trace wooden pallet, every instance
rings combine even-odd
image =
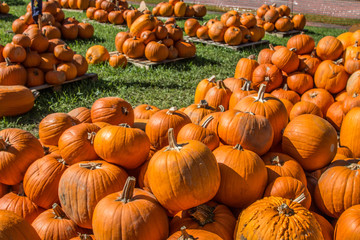
[[[86,22],[98,24],[105,26],[112,26],[116,28],[122,30],[126,30],[124,31],[128,30],[127,26],[126,24],[120,25],[116,25],[109,23],[101,23],[94,20],[87,19],[83,20]]]
[[[86,10],[76,9],[62,8],[63,11],[72,12],[76,12],[81,13],[86,12]]]
[[[305,32],[309,31],[306,29],[302,29],[304,30],[293,30],[285,32],[281,32],[274,30],[276,31],[270,32],[266,32],[266,35],[270,35],[275,36],[281,38],[287,37],[300,34],[301,32]]]
[[[151,67],[155,67],[161,65],[163,65],[169,63],[192,59],[196,57],[196,54],[195,56],[188,58],[183,58],[169,59],[159,62],[152,62],[145,58],[135,59],[130,58],[126,56],[128,63],[130,63],[133,65],[147,69],[148,69]],[[110,56],[117,54],[119,53],[116,51],[114,52],[110,52]]]
[[[53,88],[54,91],[60,91],[62,86],[62,85],[74,82],[86,80],[90,80],[95,81],[98,79],[98,75],[95,73],[88,73],[69,81],[65,81],[64,83],[60,85],[55,85],[45,84],[38,86],[28,88],[31,90],[41,90],[51,88]]]
[[[228,48],[239,51],[240,50],[244,48],[249,48],[256,47],[261,45],[265,45],[269,44],[269,41],[267,40],[263,40],[256,42],[250,42],[242,44],[235,46],[231,46],[223,42],[215,42],[211,40],[203,40],[196,37],[192,37],[184,36],[183,38],[186,40],[192,41],[193,42],[200,43],[217,46],[220,47]]]
[[[168,17],[156,16],[157,18],[164,21],[168,20],[168,19],[173,17],[174,19],[175,17],[175,20],[186,20],[192,18],[199,20],[203,20],[203,17],[176,17],[172,16],[172,17]]]

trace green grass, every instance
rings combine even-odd
[[[33,108],[29,113],[16,117],[5,117],[0,120],[0,129],[15,127],[30,131],[36,135],[39,122],[48,114],[56,112],[67,112],[77,107],[83,106],[89,108],[96,99],[108,96],[117,96],[123,98],[135,106],[145,103],[154,105],[160,108],[167,108],[173,106],[184,107],[192,103],[195,89],[200,80],[213,75],[220,79],[232,77],[238,60],[251,54],[257,54],[262,48],[249,49],[239,52],[227,49],[197,44],[197,57],[193,60],[165,65],[147,70],[130,65],[125,69],[114,69],[107,64],[90,66],[89,71],[99,74],[99,80],[95,82],[85,81],[64,85],[59,93],[50,89],[42,91]],[[87,49],[93,45],[100,44],[104,46],[110,51],[115,51],[114,39],[119,30],[110,25],[106,26],[94,23],[95,31],[94,38],[88,41],[79,40],[67,42],[79,54],[85,55]],[[4,32],[11,29],[11,22],[17,17],[25,13],[25,5],[11,6],[10,12],[15,17],[8,19],[1,19],[0,30],[0,44],[4,45],[12,40],[12,35]],[[337,36],[344,30],[311,27],[307,27],[311,36],[317,41],[327,35]],[[282,39],[270,36],[264,38],[276,45],[285,45],[288,38]],[[67,17],[74,16],[78,19],[86,19],[85,13],[65,12]],[[215,17],[215,15],[209,15],[204,18],[204,22]],[[183,27],[184,20],[178,24]]]

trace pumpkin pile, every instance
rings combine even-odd
[[[272,32],[275,30],[281,32],[286,32],[294,29],[299,30],[303,30],[306,24],[306,17],[302,14],[297,14],[293,16],[290,16],[291,10],[287,5],[282,5],[276,8],[276,4],[270,5],[264,4],[257,9],[256,14],[257,25],[262,26],[266,32]]]
[[[136,59],[144,57],[150,61],[155,62],[159,62],[167,59],[186,58],[193,57],[196,53],[196,48],[193,43],[183,40],[183,31],[176,23],[175,19],[169,19],[165,24],[150,14],[144,14],[139,17],[131,24],[129,32],[119,32],[115,38],[115,46],[118,52],[123,54],[130,58]]]
[[[10,9],[9,5],[7,3],[3,2],[0,1],[0,14],[8,14]]]
[[[90,7],[94,7],[95,5],[95,0],[54,0],[57,2],[61,5],[62,8],[69,9],[74,9],[85,10]]]
[[[186,5],[183,0],[169,0],[169,2],[161,2],[156,5],[152,10],[152,14],[156,16],[169,17],[173,16],[176,17],[196,17],[201,18],[205,16],[207,12],[207,10],[205,6],[200,4],[196,4],[191,6],[190,5]]]
[[[87,39],[91,38],[94,33],[94,28],[91,24],[87,23],[80,22],[73,17],[65,18],[65,14],[61,9],[60,5],[57,1],[53,0],[46,0],[43,4],[42,12],[43,11],[40,22],[41,30],[42,35],[49,39],[55,39],[59,38],[67,40],[74,40],[78,38]],[[15,34],[27,33],[25,31],[30,29],[40,27],[34,21],[32,17],[31,8],[31,3],[29,3],[27,7],[27,13],[14,21],[12,24],[12,29]]]
[[[229,45],[234,46],[249,42],[256,42],[261,40],[265,36],[265,32],[263,27],[256,24],[256,20],[255,16],[251,13],[245,13],[241,15],[236,11],[232,10],[225,13],[221,16],[221,21],[216,18],[210,20],[201,26],[197,20],[192,18],[187,20],[185,23],[184,28],[185,33],[190,37],[196,37],[203,40],[208,40],[210,39],[216,42],[224,42]]]
[[[86,17],[92,20],[95,20],[101,23],[110,23],[116,25],[120,25],[126,22],[131,24],[136,18],[145,13],[151,13],[149,10],[142,12],[135,9],[131,6],[129,7],[127,2],[119,0],[113,2],[105,0],[97,0],[95,6],[89,7],[86,12]]]

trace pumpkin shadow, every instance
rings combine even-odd
[[[16,16],[11,14],[7,14],[5,17],[1,18],[1,21],[9,22],[13,22],[15,20],[19,18],[17,17]]]
[[[20,5],[24,5],[27,4],[25,1],[21,0],[8,0],[5,2],[9,5],[16,6]]]
[[[84,39],[78,38],[74,40],[64,40],[68,43],[73,43],[82,45],[85,44],[93,43],[95,44],[100,42],[102,43],[106,42],[106,39],[96,36],[91,37],[93,38],[88,39]]]

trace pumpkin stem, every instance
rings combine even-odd
[[[236,150],[243,151],[244,150],[242,146],[239,144],[237,144],[232,148]]]
[[[241,90],[246,91],[250,91],[251,83],[251,81],[247,80],[246,80],[243,85],[241,89]]]
[[[356,41],[355,42],[353,46],[356,47],[358,46],[359,41],[358,40]]]
[[[90,162],[88,163],[80,163],[79,166],[85,168],[92,170],[94,170],[100,168],[101,168],[102,164],[103,163],[98,163]]]
[[[289,91],[288,86],[286,82],[283,87],[283,90],[288,91],[288,89]]]
[[[269,49],[273,51],[275,51],[273,44],[269,44]]]
[[[355,62],[357,60],[359,60],[360,53],[359,50],[356,54],[356,56],[354,58]]]
[[[287,216],[291,216],[295,214],[294,210],[289,207],[286,203],[284,203],[280,205],[277,209],[279,213],[279,214],[283,214]]]
[[[215,222],[214,221],[213,219],[215,214],[214,213],[215,208],[213,207],[211,207],[205,204],[202,204],[198,206],[190,209],[188,211],[189,213],[196,222],[201,226],[203,226],[209,223]]]
[[[346,167],[349,168],[351,170],[359,170],[360,169],[360,165],[357,163],[352,163]]]
[[[54,63],[53,68],[54,69],[52,70],[57,71],[56,65]]]
[[[221,112],[225,112],[225,109],[223,105],[219,105],[218,107],[220,111]]]
[[[11,144],[7,141],[9,140],[4,140],[3,137],[0,137],[0,151],[6,151],[10,145]]]
[[[55,158],[58,162],[64,165],[66,165],[66,163],[64,159],[62,158]]]
[[[149,105],[147,105],[145,109],[146,110],[153,110],[153,108]]]
[[[44,155],[47,155],[51,153],[50,150],[50,148],[45,146],[44,147],[43,145]],[[0,151],[1,149],[1,136],[0,138]]]
[[[218,80],[216,83],[218,89],[222,89],[226,90],[227,88],[224,82],[222,81],[224,80]]]
[[[208,117],[201,126],[201,127],[206,128],[209,123],[215,118],[211,115],[211,116]]]
[[[115,201],[123,201],[121,202],[126,203],[130,202],[133,196],[133,194],[136,182],[136,178],[132,176],[129,176],[127,179],[120,197]]]
[[[86,133],[88,134],[87,140],[89,140],[91,145],[93,145],[95,136],[96,136],[96,133],[94,132],[90,132]]]
[[[173,115],[177,110],[177,108],[175,107],[171,107],[167,112],[166,114],[169,115]]]
[[[177,144],[177,143],[174,133],[174,129],[172,128],[171,127],[168,131],[168,136],[169,146],[167,146],[164,152],[169,151],[174,151],[174,150],[178,152],[180,152],[180,148],[181,149],[183,145]]]
[[[125,107],[121,107],[121,110],[124,115],[127,116],[129,113],[128,109]]]
[[[270,81],[270,77],[269,76],[265,76],[264,81],[268,83]]]
[[[211,77],[207,79],[209,82],[215,83],[216,77],[217,76],[213,75]]]
[[[255,60],[256,56],[253,54],[251,55],[250,56],[249,54],[248,59],[253,60]],[[251,37],[251,36],[250,35],[250,37]]]
[[[317,97],[318,93],[316,92],[314,92],[309,95],[312,99],[313,98]]]
[[[17,195],[20,196],[26,196],[24,192],[23,183],[22,181],[19,185],[19,189]]]
[[[200,100],[200,101],[197,106],[197,108],[207,108],[208,106],[208,102],[205,100]]]
[[[292,201],[299,203],[303,202],[306,198],[304,193],[301,194],[296,198]]]
[[[60,206],[56,203],[55,202],[52,206],[53,212],[55,216],[54,218],[57,219],[61,219],[66,218],[66,215]]]
[[[273,165],[282,166],[283,165],[283,161],[280,160],[279,156],[276,156],[271,159],[271,164]]]
[[[80,240],[90,240],[93,239],[89,236],[91,235],[78,233],[78,238],[79,236]]]
[[[8,66],[12,65],[12,64],[9,58],[7,58],[9,57],[5,58],[6,66]]]
[[[334,64],[339,65],[342,63],[343,63],[343,58],[341,58],[336,61],[334,61]]]
[[[293,52],[297,51],[297,48],[290,48],[289,50]]]
[[[258,92],[258,95],[255,99],[255,101],[264,102],[266,101],[264,97],[265,94],[266,84],[261,84]]]
[[[198,239],[194,237],[186,232],[186,228],[184,225],[182,228],[181,226],[181,230],[180,228],[182,235],[177,239],[180,240],[194,240]]]
[[[122,123],[118,125],[121,127],[130,128],[132,127],[126,123]]]

